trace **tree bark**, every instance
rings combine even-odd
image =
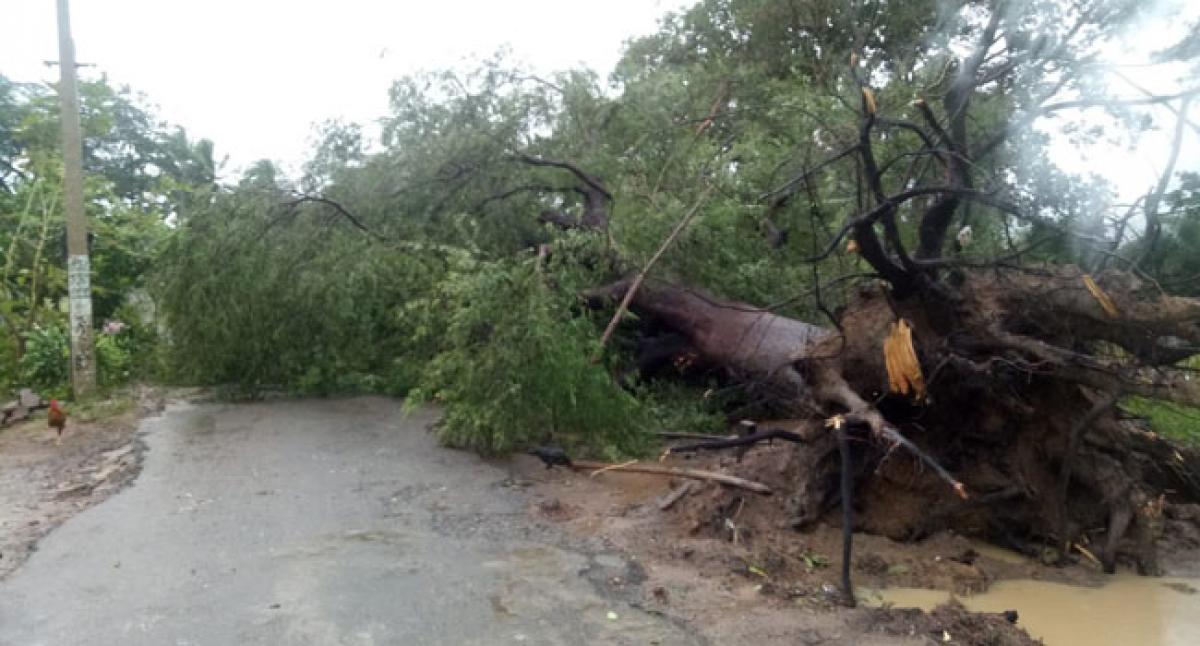
[[[1200,502],[1200,455],[1120,420],[1110,403],[1126,392],[1200,405],[1200,379],[1164,363],[1200,348],[1200,300],[1167,296],[1127,274],[1102,274],[1096,282],[1119,309],[1115,318],[1098,302],[1075,267],[1046,267],[1031,271],[959,271],[950,300],[918,292],[901,299],[878,284],[862,286],[840,316],[839,332],[660,281],[648,280],[628,301],[641,320],[680,334],[702,361],[723,367],[741,383],[768,391],[796,417],[819,418],[843,412],[874,430],[856,451],[851,489],[862,504],[856,514],[859,527],[901,539],[947,528],[986,538],[1002,531],[1030,544],[1071,545],[1089,528],[1108,527],[1100,557],[1108,568],[1126,551],[1142,572],[1157,571],[1155,501]],[[793,489],[782,496],[782,511],[799,527],[827,517],[840,495],[839,447],[832,434],[816,432],[807,443],[787,445],[795,453]],[[882,343],[894,320],[908,320],[929,393],[923,402],[889,393]],[[588,291],[586,301],[595,308],[613,304],[629,293],[631,279]],[[883,460],[897,442],[906,443],[921,460]],[[972,492],[965,504],[957,494]]]

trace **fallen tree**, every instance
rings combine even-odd
[[[920,298],[897,300],[882,283],[863,285],[838,322],[840,331],[813,326],[742,303],[722,301],[680,287],[659,283],[643,287],[630,303],[639,316],[655,319],[688,336],[692,349],[708,362],[726,367],[744,381],[770,387],[793,402],[797,412],[825,416],[844,412],[866,418],[878,441],[856,449],[855,487],[864,505],[860,527],[904,540],[947,528],[1008,543],[1070,545],[1097,527],[1104,527],[1102,559],[1109,570],[1123,550],[1148,574],[1158,570],[1153,546],[1163,498],[1200,501],[1200,456],[1120,420],[1111,393],[1138,393],[1197,405],[1200,393],[1186,371],[1144,365],[1138,355],[1158,360],[1168,337],[1200,344],[1200,300],[1165,296],[1124,274],[1106,274],[1096,281],[1122,312],[1113,320],[1073,267],[1045,267],[1004,272],[962,272],[955,302],[936,303]],[[794,450],[809,454],[786,503],[798,528],[820,520],[839,499],[836,437],[818,432]],[[890,393],[882,345],[894,320],[914,322],[914,346],[927,379],[923,402]],[[879,433],[890,422],[961,480],[972,497],[964,501],[934,473],[913,460],[890,458],[892,443]],[[625,295],[627,280],[588,293],[590,304],[597,306]],[[1119,359],[1099,356],[1100,348],[1124,348]],[[886,513],[872,514],[871,502],[886,502]]]
[[[963,55],[951,57],[929,100],[920,94],[901,114],[883,116],[869,70],[851,47],[848,76],[859,97],[854,138],[764,196],[766,218],[771,221],[791,203],[807,199],[814,232],[818,229],[817,177],[840,165],[850,166],[858,208],[805,261],[816,265],[849,250],[871,268],[875,277],[861,282],[826,328],[677,284],[628,278],[584,293],[592,308],[624,303],[644,321],[685,337],[688,353],[723,369],[732,380],[770,394],[791,415],[856,422],[863,440],[846,448],[845,435],[819,429],[789,447],[797,453],[794,489],[783,497],[794,526],[803,527],[826,517],[841,502],[844,523],[899,539],[913,539],[946,528],[1017,547],[1049,548],[1065,560],[1074,545],[1095,545],[1107,572],[1125,555],[1145,574],[1159,573],[1156,545],[1165,505],[1200,501],[1200,454],[1147,432],[1121,417],[1118,403],[1128,394],[1200,406],[1200,379],[1181,362],[1200,352],[1200,300],[1170,295],[1140,268],[1160,243],[1163,195],[1171,182],[1194,89],[1139,99],[1088,96],[1056,99],[1066,83],[1044,75],[1047,66],[1088,48],[1071,40],[1120,19],[1116,5],[1082,10],[1053,47],[1016,38],[1022,21],[1038,17],[1030,4],[981,6],[964,28]],[[1042,116],[1076,108],[1102,107],[1114,112],[1136,103],[1172,104],[1174,136],[1161,180],[1122,217],[1093,237],[1081,236],[1039,199],[1021,195],[1010,166],[995,157]],[[989,130],[980,119],[996,90],[1023,83],[1037,89],[1012,95],[1018,108]],[[1029,253],[1039,245],[1065,240],[1086,249],[1076,264],[1032,262]],[[971,257],[972,224],[1006,232],[1002,251]],[[746,444],[733,438],[697,444],[715,449]],[[1134,214],[1145,222],[1144,236],[1129,239]],[[911,136],[912,147],[897,145],[897,132]],[[910,447],[911,459],[893,450],[899,443]],[[895,169],[900,160],[912,161],[906,173]],[[815,310],[828,312],[817,291]]]
[[[640,345],[642,368],[702,364],[787,416],[807,418],[813,427],[785,449],[794,452],[791,489],[772,488],[796,528],[829,519],[841,504],[843,526],[910,540],[946,528],[1018,547],[1050,548],[1065,558],[1074,545],[1094,546],[1107,570],[1124,554],[1146,574],[1159,570],[1154,545],[1166,505],[1200,500],[1198,455],[1123,420],[1119,403],[1129,395],[1200,405],[1200,382],[1181,362],[1200,352],[1200,300],[1168,294],[1152,266],[1180,202],[1168,196],[1195,88],[1159,95],[1121,96],[1087,75],[1139,4],[1128,0],[1090,0],[1078,3],[867,3],[857,12],[830,12],[822,2],[701,3],[656,37],[630,47],[617,99],[567,76],[530,94],[488,69],[478,90],[441,88],[457,98],[440,104],[408,84],[391,134],[403,137],[377,171],[404,168],[397,209],[380,209],[373,223],[462,246],[427,304],[455,293],[450,321],[420,326],[454,347],[433,361],[448,413],[444,440],[500,452],[547,439],[582,445],[629,415],[581,415],[580,394],[599,394],[590,412],[629,413],[642,403],[612,385],[595,353]],[[1152,190],[1115,218],[1101,190],[1056,171],[1034,126],[1042,117],[1093,107],[1112,113],[1147,104],[1166,108],[1175,127],[1167,164]],[[807,289],[793,316],[705,291],[760,301]],[[569,300],[583,284],[583,300],[610,323],[602,334]],[[708,443],[712,451],[783,436],[767,434]],[[827,314],[828,326],[798,319],[799,312]],[[855,286],[832,298],[821,290],[833,283]],[[831,266],[843,279],[821,280]],[[755,289],[774,279],[779,290]]]

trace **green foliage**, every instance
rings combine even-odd
[[[645,450],[650,416],[638,400],[616,384],[603,364],[591,360],[599,351],[599,327],[577,310],[575,294],[562,286],[572,278],[564,271],[574,259],[558,260],[543,268],[534,257],[481,262],[450,276],[442,283],[437,300],[447,320],[439,342],[441,350],[430,363],[414,400],[437,400],[446,411],[438,432],[445,443],[489,453],[500,453],[552,441],[575,451],[591,449],[610,459]],[[550,274],[563,281],[557,289],[550,286]],[[567,247],[558,247],[554,255],[569,254]]]
[[[25,352],[20,361],[20,378],[22,383],[33,389],[46,398],[65,398],[69,391],[70,375],[70,363],[69,340],[64,328],[58,325],[37,326],[25,336]]]
[[[203,209],[189,212],[183,225],[167,241],[155,278],[155,294],[171,337],[164,356],[175,379],[202,384],[233,384],[246,391],[279,386],[303,393],[325,394],[361,390],[402,394],[411,384],[411,372],[396,363],[402,356],[414,361],[423,351],[412,347],[410,321],[401,316],[402,304],[424,295],[440,271],[435,260],[405,254],[375,243],[321,204],[289,205],[285,194],[252,183],[248,188],[221,194]]]
[[[109,388],[127,383],[132,375],[133,362],[131,353],[120,340],[118,335],[100,335],[95,340],[95,350],[98,372],[98,379],[101,386]]]
[[[70,342],[64,326],[59,323],[35,327],[25,338],[25,351],[20,361],[19,383],[33,389],[44,397],[65,399],[70,391]],[[133,373],[133,356],[128,347],[130,337],[128,333],[120,335],[99,334],[95,339],[95,350],[99,384],[108,390],[128,383]]]
[[[1138,397],[1130,397],[1122,401],[1122,407],[1134,415],[1146,418],[1154,431],[1167,437],[1200,447],[1200,408],[1185,406],[1169,402]]]
[[[1200,239],[1200,174],[1193,172],[1181,173],[1179,187],[1166,196],[1170,209],[1163,217],[1163,232],[1155,253],[1148,260],[1149,269],[1164,287],[1172,292],[1192,296],[1200,296]]]
[[[696,388],[664,380],[642,385],[637,390],[638,397],[646,408],[656,429],[668,431],[720,435],[725,434],[728,429],[724,408],[727,403],[721,396],[713,396],[714,387],[701,391]]]
[[[26,385],[61,395],[67,390],[66,340],[64,332],[67,290],[58,97],[49,86],[14,83],[0,75],[0,362],[0,391]],[[183,207],[205,202],[214,185],[216,168],[211,142],[190,140],[184,131],[159,122],[139,97],[102,79],[80,82],[81,116],[84,137],[85,207],[91,238],[93,313],[97,326],[121,315],[131,294],[139,290],[169,228],[166,222]],[[152,362],[155,328],[141,325],[135,335],[127,332],[116,338],[97,337],[96,350],[102,386],[122,384]]]

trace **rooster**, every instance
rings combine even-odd
[[[68,417],[61,407],[60,409],[58,400],[51,400],[48,413],[48,428],[56,429],[57,433],[56,438],[56,445],[61,445],[62,434]]]

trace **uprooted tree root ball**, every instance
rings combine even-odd
[[[726,302],[663,283],[643,287],[631,302],[636,313],[685,335],[702,358],[791,402],[795,415],[815,418],[795,446],[794,477],[780,501],[795,527],[813,524],[841,501],[837,437],[819,418],[844,412],[864,419],[867,430],[852,443],[852,484],[858,529],[903,540],[917,539],[946,528],[1040,555],[1065,559],[1074,551],[1097,555],[1110,572],[1119,558],[1127,558],[1145,575],[1160,572],[1156,550],[1165,506],[1200,501],[1200,456],[1123,420],[1114,402],[1121,393],[1133,393],[1196,402],[1198,385],[1164,365],[1179,355],[1172,348],[1200,342],[1200,302],[1166,296],[1126,274],[1103,274],[1090,287],[1079,270],[1066,266],[1017,269],[958,273],[953,294],[900,299],[878,284],[863,285],[841,313],[836,331],[813,326],[739,303]],[[926,384],[921,399],[889,393],[884,343],[897,320],[909,321]],[[589,293],[594,306],[624,293],[626,282]],[[901,436],[914,443],[930,460],[896,449]],[[1110,304],[1094,296],[1092,288],[1102,289]],[[949,482],[962,482],[966,499]],[[883,433],[894,426],[900,436]]]

